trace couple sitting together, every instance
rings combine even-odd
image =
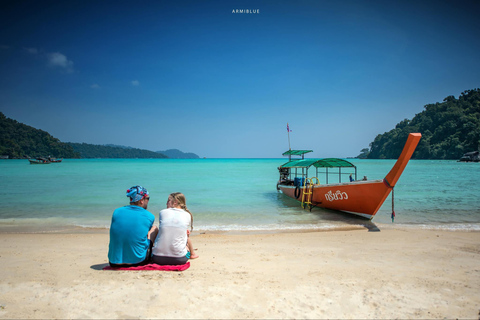
[[[109,262],[111,267],[129,267],[145,265],[151,263],[162,265],[183,265],[190,259],[198,258],[194,251],[189,235],[193,227],[193,216],[187,208],[185,196],[181,193],[173,193],[168,196],[167,209],[161,210],[159,214],[159,227],[154,226],[155,216],[146,210],[150,199],[148,191],[140,186],[135,186],[127,190],[127,195],[130,199],[130,205],[116,209],[113,213],[110,230],[110,239],[108,255]]]

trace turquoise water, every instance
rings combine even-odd
[[[286,159],[197,159],[191,160],[159,159],[66,159],[62,163],[45,165],[30,165],[27,160],[0,160],[0,230],[35,230],[40,232],[78,226],[82,227],[108,228],[113,210],[128,203],[125,191],[129,186],[140,184],[149,190],[151,197],[148,209],[158,218],[158,212],[164,208],[169,193],[178,191],[186,194],[188,206],[195,218],[194,226],[196,231],[232,230],[327,229],[356,225],[369,226],[370,222],[348,215],[314,207],[312,212],[301,210],[299,203],[277,192],[278,168]],[[480,163],[460,163],[452,161],[411,160],[395,188],[395,226],[475,230],[480,230]],[[358,168],[358,178],[366,176],[370,179],[382,179],[393,166],[394,160],[354,160]],[[389,196],[380,210],[372,221],[375,226],[391,225],[391,196]]]

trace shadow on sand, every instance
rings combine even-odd
[[[344,212],[327,209],[321,208],[313,208],[311,212],[314,214],[317,214],[321,216],[322,220],[341,222],[354,226],[362,226],[366,228],[370,232],[379,232],[381,231],[376,224],[369,219]]]
[[[92,265],[90,268],[94,270],[103,270],[104,266],[105,267],[110,265],[107,263],[102,263],[104,264],[100,264]]]

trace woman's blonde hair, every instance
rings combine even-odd
[[[193,231],[193,215],[188,209],[186,203],[186,199],[185,195],[179,192],[173,192],[175,193],[171,193],[169,197],[170,197],[176,202],[179,207],[189,213],[191,217],[191,231]]]

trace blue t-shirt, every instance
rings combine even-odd
[[[149,231],[153,225],[155,218],[153,214],[139,206],[134,205],[130,205],[116,209],[113,213],[110,230],[110,239],[108,257],[110,263],[119,264],[134,264],[139,263],[145,260],[147,252],[150,242],[147,236]]]

